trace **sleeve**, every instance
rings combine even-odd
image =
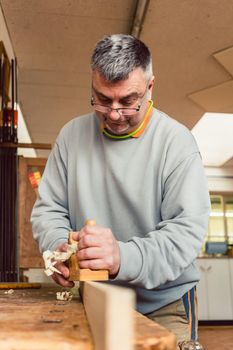
[[[169,282],[176,281],[195,259],[200,251],[207,228],[210,205],[207,183],[199,151],[192,153],[175,166],[167,177],[164,184],[163,199],[161,205],[161,216],[162,220],[156,226],[154,231],[147,233],[145,237],[134,237],[127,242],[120,242],[121,264],[120,270],[116,278],[118,280],[124,280],[137,286],[149,289],[155,288]]]
[[[39,187],[39,196],[32,210],[31,219],[33,234],[34,238],[38,241],[39,245],[40,251],[51,250],[55,250],[59,243],[67,242],[68,238],[68,234],[71,230],[68,209],[67,186],[67,170],[66,166],[67,158],[67,151],[64,142],[60,136],[56,142],[47,162]]]

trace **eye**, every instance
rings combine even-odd
[[[124,106],[127,107],[129,107],[135,104],[135,103],[138,99],[138,96],[129,96],[129,97],[121,99],[119,102]]]
[[[102,104],[107,105],[111,105],[111,100],[107,98],[103,97],[98,97],[99,102]]]

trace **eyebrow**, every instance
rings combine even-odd
[[[129,94],[120,98],[119,100],[122,101],[120,100],[125,100],[129,98],[135,97],[138,98],[139,96],[140,95],[136,92],[133,92]],[[96,94],[97,95],[100,97],[105,98],[111,100],[113,99],[96,90],[92,84],[92,88],[93,90]]]

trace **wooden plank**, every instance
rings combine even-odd
[[[12,295],[4,294],[4,291],[0,291],[0,349],[3,350],[60,350],[94,350],[92,338],[81,299],[78,295],[72,301],[60,301],[56,300],[56,292],[62,288],[55,287],[47,288],[28,290],[15,290]]]
[[[134,318],[135,296],[134,292],[130,289],[107,285],[109,284],[94,282],[83,282],[83,301],[88,321],[90,325],[95,345],[95,350],[133,350],[134,338]]]
[[[8,147],[11,148],[30,148],[37,149],[50,150],[52,149],[52,145],[51,144],[35,143],[7,143],[5,142],[0,144],[0,147],[4,148]]]

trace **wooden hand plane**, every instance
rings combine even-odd
[[[108,280],[109,278],[108,270],[101,270],[81,269],[79,268],[78,259],[76,253],[73,253],[70,258],[68,263],[69,265],[69,269],[70,273],[69,280],[72,281],[93,281]],[[69,237],[69,244],[77,244],[77,241],[73,240],[72,236],[73,232],[70,232]],[[96,225],[96,222],[93,220],[87,220],[85,224],[88,225]]]

